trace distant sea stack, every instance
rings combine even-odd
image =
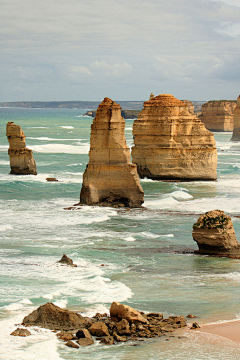
[[[34,159],[32,150],[31,150],[26,147],[25,140],[26,136],[19,125],[14,124],[14,122],[8,122],[7,127],[6,136],[8,137],[9,147],[8,152],[10,159],[10,164],[11,170],[10,174],[21,175],[27,175],[31,174],[33,175],[37,175],[36,164]]]
[[[133,126],[134,146],[132,149],[132,159],[133,163],[137,164],[138,172],[141,178],[145,177],[158,180],[215,180],[217,177],[217,152],[213,135],[203,124],[196,115],[190,113],[185,103],[168,94],[163,94],[151,98],[144,103],[144,108],[134,122]]]
[[[91,126],[91,133],[89,157],[89,162],[83,176],[83,183],[80,196],[80,204],[104,206],[123,207],[140,207],[143,202],[143,191],[139,179],[136,165],[131,163],[131,158],[129,149],[126,143],[124,130],[125,128],[125,122],[121,115],[121,109],[120,105],[106,97],[98,107],[96,115]]]
[[[220,131],[233,132],[233,119],[234,111],[236,107],[236,101],[231,101],[221,100],[219,101],[210,101],[202,105],[202,112],[199,118],[204,124],[207,129],[214,131]]]
[[[234,125],[233,134],[231,140],[232,141],[240,141],[240,94],[237,100],[237,105],[234,111],[234,118],[233,116],[234,121]]]

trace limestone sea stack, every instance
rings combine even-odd
[[[193,226],[193,230],[192,235],[194,240],[197,242],[199,249],[196,253],[202,254],[211,255],[240,257],[240,243],[237,241],[231,218],[222,211],[220,210],[213,210],[201,215],[197,221]]]
[[[144,107],[133,125],[134,145],[132,149],[132,159],[133,163],[137,164],[138,172],[141,178],[147,177],[152,179],[161,180],[215,180],[217,177],[217,152],[213,135],[196,116],[188,111],[187,105],[173,96],[168,94],[163,94],[149,99],[149,101],[144,102]]]
[[[36,164],[34,159],[32,150],[31,150],[26,147],[25,140],[26,136],[19,125],[14,124],[14,122],[7,122],[7,129],[6,134],[8,139],[9,145],[8,153],[10,158],[10,164],[11,170],[10,174],[21,175],[27,175],[31,174],[33,175],[37,175]]]
[[[130,152],[125,139],[125,122],[121,115],[121,109],[120,105],[106,97],[99,106],[95,117],[91,126],[91,133],[89,157],[89,162],[83,176],[83,183],[80,196],[80,203],[90,205],[121,207],[140,207],[143,202],[143,191],[139,179],[136,165],[131,163]]]
[[[233,119],[234,111],[236,107],[236,101],[229,101],[221,100],[219,101],[210,101],[202,105],[202,112],[199,118],[204,124],[207,129],[214,131],[220,131],[233,132]]]
[[[234,111],[234,115],[233,119],[234,123],[233,135],[232,136],[231,141],[240,141],[240,94],[237,100],[237,105]]]

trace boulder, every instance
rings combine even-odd
[[[118,334],[121,335],[130,335],[131,333],[129,323],[126,319],[122,319],[118,324],[117,322],[117,325],[116,329]]]
[[[193,226],[193,230],[192,235],[194,240],[198,243],[199,250],[195,253],[211,255],[228,256],[233,256],[240,257],[240,243],[237,241],[231,218],[222,211],[218,210],[213,210],[201,215],[197,221]]]
[[[234,125],[233,132],[232,136],[231,141],[240,141],[240,94],[237,100],[237,105],[234,111],[233,119]]]
[[[78,267],[77,266],[76,264],[73,264],[72,258],[71,260],[68,256],[67,257],[64,253],[62,257],[58,262],[59,263],[67,265],[74,267]]]
[[[41,327],[52,330],[61,330],[68,331],[77,330],[84,327],[86,320],[79,314],[73,311],[70,311],[66,309],[62,309],[52,303],[47,303],[41,306],[35,310],[23,319],[22,325],[40,326]]]
[[[114,338],[111,336],[107,336],[103,337],[100,341],[100,343],[107,345],[113,345],[114,343]]]
[[[14,122],[8,122],[7,125],[6,135],[8,139],[9,145],[8,153],[10,158],[10,165],[11,169],[10,174],[19,175],[27,175],[31,174],[33,175],[37,175],[36,164],[34,159],[32,150],[31,150],[26,147],[25,140],[26,136],[19,125],[14,124]]]
[[[49,177],[45,179],[47,180],[45,181],[52,182],[58,182],[58,180],[54,177]]]
[[[94,344],[94,340],[89,338],[79,338],[77,341],[77,343],[81,346],[88,346]]]
[[[157,180],[216,180],[217,176],[217,152],[213,135],[196,116],[188,111],[188,106],[183,102],[168,94],[163,94],[152,98],[148,101],[144,102],[144,108],[134,122],[133,126],[134,144],[132,148],[132,159],[133,163],[137,164],[138,173],[141,178],[145,177]]]
[[[199,117],[201,121],[202,121],[206,128],[212,131],[231,132],[233,131],[234,123],[233,119],[234,113],[236,106],[236,101],[218,100],[220,101],[209,101],[202,105],[202,111]]]
[[[17,328],[17,329],[13,331],[10,335],[15,336],[19,336],[24,337],[29,336],[31,335],[30,331],[29,331],[26,329],[21,328]]]
[[[81,338],[86,338],[91,339],[92,337],[90,333],[87,329],[79,329],[76,334],[76,336],[78,339]]]
[[[148,322],[148,320],[144,317],[142,316],[140,312],[136,310],[131,307],[117,302],[113,302],[111,305],[110,312],[110,316],[119,319],[125,319],[130,323],[142,323],[147,324]]]
[[[75,343],[72,341],[70,340],[66,342],[68,343],[64,344],[69,347],[75,348],[79,348],[79,346]]]
[[[100,337],[104,336],[108,336],[109,335],[109,331],[108,328],[104,322],[100,321],[101,322],[97,322],[91,326],[88,330],[89,331],[91,335]]]
[[[143,191],[139,181],[136,165],[131,163],[131,158],[129,149],[126,144],[124,128],[125,128],[125,122],[121,115],[121,107],[109,98],[105,98],[99,106],[91,128],[91,133],[89,157],[89,162],[83,175],[83,182],[80,197],[80,203],[88,205],[108,206],[117,207],[140,207],[143,202]]]

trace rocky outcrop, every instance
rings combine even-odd
[[[73,260],[69,258],[69,257],[64,254],[63,254],[62,258],[58,261],[58,263],[74,267],[77,267],[77,265],[73,263]]]
[[[139,115],[137,120],[135,120],[133,125],[134,145],[132,149],[132,159],[133,163],[137,164],[138,172],[141,178],[147,177],[152,179],[163,180],[215,180],[217,177],[217,152],[213,135],[195,115],[188,112],[187,105],[173,96],[168,94],[163,94],[155,97],[144,103],[144,108]]]
[[[14,336],[18,336],[23,337],[30,336],[31,334],[27,329],[21,328],[17,328],[17,329],[13,331],[10,335]]]
[[[39,326],[53,330],[61,330],[61,332],[56,334],[58,338],[66,342],[67,346],[78,348],[78,345],[83,346],[88,346],[92,344],[96,341],[100,341],[100,343],[110,345],[121,342],[132,341],[145,338],[159,337],[165,334],[169,333],[186,326],[186,319],[182,316],[174,316],[164,319],[162,313],[151,313],[145,314],[123,304],[115,303],[111,304],[110,317],[106,314],[97,314],[91,318],[86,318],[72,311],[61,309],[48,303],[34,311],[23,320],[23,325],[28,325]],[[72,329],[76,330],[73,332],[64,332]],[[43,309],[45,309],[45,314],[43,318]]]
[[[73,330],[78,330],[79,328],[83,328],[86,323],[86,319],[78,313],[64,309],[62,309],[52,303],[47,303],[41,306],[36,310],[35,310],[23,319],[22,325],[29,326],[29,325],[33,326],[37,326],[52,330],[62,330],[66,331]]]
[[[9,147],[8,152],[10,159],[10,164],[11,170],[10,174],[21,175],[27,175],[31,174],[33,175],[37,175],[36,164],[31,150],[26,147],[25,140],[26,136],[19,125],[14,124],[14,122],[7,122],[7,129],[6,134],[8,138],[9,143]]]
[[[237,100],[237,105],[234,111],[234,115],[233,119],[234,123],[234,127],[232,136],[231,141],[240,141],[240,95]]]
[[[218,210],[213,210],[206,213],[200,216],[197,222],[193,226],[193,230],[192,235],[194,240],[197,242],[199,249],[196,253],[202,254],[224,256],[233,256],[240,257],[240,243],[237,241],[231,218],[222,211]]]
[[[121,110],[120,106],[109,98],[105,98],[98,108],[96,116],[91,127],[91,136],[90,143],[89,162],[83,176],[83,183],[80,196],[80,203],[90,205],[122,207],[140,207],[143,202],[143,191],[140,184],[136,165],[131,163],[130,152],[126,143],[124,130],[125,126],[125,122],[121,115]]]
[[[233,117],[234,111],[236,107],[236,101],[229,101],[221,100],[219,101],[210,101],[202,105],[202,112],[199,118],[204,124],[207,129],[214,131],[220,131],[233,132]]]

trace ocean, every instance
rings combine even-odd
[[[112,301],[122,302],[144,312],[161,312],[166,316],[195,314],[199,324],[222,322],[240,319],[240,260],[196,255],[192,252],[198,248],[192,237],[192,227],[202,213],[210,210],[221,209],[231,216],[237,237],[240,241],[240,143],[231,143],[231,133],[214,133],[218,151],[218,180],[211,182],[162,182],[146,179],[140,180],[146,196],[142,209],[120,209],[85,206],[78,210],[64,210],[79,202],[82,178],[88,159],[91,117],[83,116],[85,110],[71,109],[38,109],[0,108],[0,253],[0,360],[43,360],[76,359],[87,360],[94,359],[139,360],[155,359],[168,360],[203,359],[210,360],[240,359],[238,344],[218,336],[187,330],[181,331],[182,339],[176,335],[167,341],[165,336],[139,342],[129,342],[111,346],[98,344],[78,349],[67,348],[51,331],[35,327],[30,329],[32,335],[25,338],[9,336],[26,314],[49,301],[61,307],[78,311],[85,316],[91,316],[98,312],[108,312]],[[9,120],[21,126],[26,136],[26,145],[32,150],[37,166],[38,175],[17,176],[9,174],[10,170],[6,132],[6,125]],[[65,253],[78,266],[73,269],[56,263]],[[133,120],[126,120],[126,139],[129,146],[133,144],[132,131]],[[46,177],[56,177],[59,182],[47,182]]]

